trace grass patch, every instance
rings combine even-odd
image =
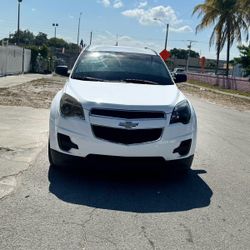
[[[207,88],[215,90],[217,90],[227,93],[239,95],[250,97],[250,92],[246,92],[237,90],[225,89],[218,86],[210,85],[210,84],[195,80],[188,80],[188,83],[190,83],[198,86]]]

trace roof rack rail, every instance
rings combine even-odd
[[[148,47],[144,47],[144,49],[147,49],[152,51],[157,55],[159,54],[153,49]]]

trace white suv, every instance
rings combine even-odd
[[[176,163],[172,166],[187,169],[191,167],[196,144],[197,124],[195,112],[190,102],[176,86],[164,62],[156,52],[148,48],[140,49],[136,48],[99,46],[86,48],[79,57],[63,89],[57,93],[52,103],[50,117],[49,148],[49,159],[52,166],[71,166],[74,160],[82,160],[96,156],[129,157],[157,158],[167,162]]]

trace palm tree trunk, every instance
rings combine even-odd
[[[215,74],[217,75],[219,70],[219,66],[220,52],[220,44],[218,44],[217,53],[216,65],[216,69]]]

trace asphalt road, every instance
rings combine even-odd
[[[20,176],[17,191],[0,201],[0,249],[175,249],[250,249],[250,117],[250,112],[241,112],[226,108],[192,97],[191,99],[197,111],[199,122],[199,127],[197,151],[192,171],[185,177],[179,178],[169,173],[156,175],[150,174],[143,175],[137,172],[123,170],[119,173],[105,172],[98,173],[66,172],[50,169],[47,157],[46,146],[42,151],[32,166]]]

